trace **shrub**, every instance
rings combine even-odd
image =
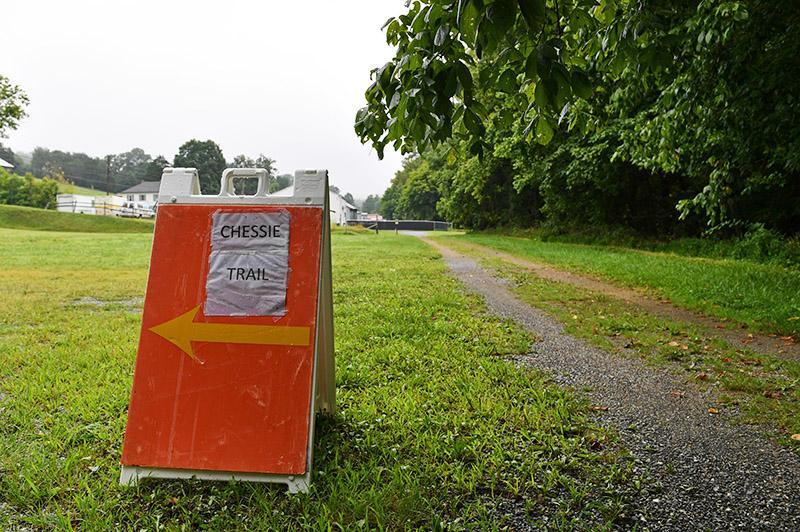
[[[0,169],[0,204],[18,205],[48,209],[55,208],[58,191],[58,182],[49,178],[39,179],[30,174],[22,176]]]

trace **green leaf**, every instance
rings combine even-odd
[[[442,14],[442,6],[439,4],[432,4],[428,10],[425,16],[425,21],[428,23],[432,23],[437,21],[441,18]]]
[[[592,95],[592,86],[587,76],[582,72],[576,71],[572,73],[571,79],[572,91],[577,96],[584,99],[589,99]]]
[[[526,75],[529,80],[533,80],[537,78],[538,74],[538,55],[536,50],[533,50],[528,56],[525,62],[525,71]]]
[[[462,61],[457,62],[455,67],[458,80],[462,88],[463,94],[463,99],[465,103],[469,104],[472,99],[473,83],[472,76],[467,66]]]
[[[543,82],[536,83],[534,94],[535,102],[540,109],[545,109],[549,107],[551,102],[550,98],[546,90]]]
[[[569,112],[570,108],[570,104],[566,103],[563,107],[559,116],[558,120],[558,124],[560,125],[564,119],[565,119]]]
[[[556,89],[550,93],[555,95],[554,101],[556,110],[562,107],[570,100],[572,95],[570,82],[567,71],[561,64],[556,64],[557,68],[554,68],[552,72],[553,89]],[[545,88],[550,88],[549,85]]]
[[[482,124],[479,118],[473,111],[468,108],[464,109],[463,122],[468,131],[473,135],[477,137],[482,135]]]
[[[455,148],[451,147],[447,155],[447,161],[448,165],[452,165],[456,163],[458,159],[458,153]]]
[[[482,16],[482,12],[476,7],[473,1],[467,1],[462,11],[460,23],[460,31],[465,42],[470,46],[474,46],[478,25]]]
[[[515,93],[518,89],[516,81],[516,75],[514,71],[507,69],[501,73],[497,80],[497,86],[499,90],[508,93]]]
[[[519,7],[523,17],[531,31],[539,31],[543,26],[546,20],[545,11],[545,0],[518,0]]]
[[[435,86],[439,94],[446,99],[449,99],[455,95],[458,87],[457,69],[451,68],[440,71],[435,77]]]
[[[547,145],[552,139],[554,135],[554,132],[548,121],[544,119],[544,117],[540,116],[537,123],[536,130],[536,140],[539,144],[543,145]]]
[[[425,15],[424,10],[420,10],[415,17],[412,22],[411,26],[413,33],[418,33],[422,31],[425,27]]]
[[[394,93],[389,103],[388,108],[391,110],[395,108],[399,103],[402,95],[400,90],[398,90],[398,91]]]
[[[476,140],[471,143],[471,144],[469,148],[469,152],[473,155],[480,156],[478,157],[482,156],[483,148],[482,144],[480,140]]]
[[[367,107],[363,107],[359,109],[358,110],[356,116],[355,122],[357,127],[363,124],[368,114],[368,109]]]
[[[510,126],[513,122],[515,118],[515,114],[512,110],[508,109],[503,109],[505,110],[501,111],[497,119],[497,123],[500,128],[504,129]]]
[[[507,0],[496,0],[493,4],[489,5],[486,10],[486,17],[491,23],[491,30],[494,39],[498,41],[502,39],[512,27],[514,23],[516,15],[512,5],[508,5]]]
[[[391,84],[391,76],[394,66],[393,62],[387,62],[378,72],[377,78],[378,84],[381,89],[385,95],[389,96],[389,91]]]
[[[551,44],[543,43],[537,47],[536,51],[537,57],[537,66],[539,77],[548,77],[553,63],[557,58],[557,52]]]
[[[448,29],[444,26],[440,26],[437,31],[434,40],[434,45],[438,47],[442,45],[446,39],[448,37],[449,33]]]

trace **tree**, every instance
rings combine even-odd
[[[163,174],[163,169],[170,166],[170,164],[163,155],[159,155],[148,163],[145,168],[143,176],[143,179],[149,181],[160,181]]]
[[[379,210],[381,202],[381,195],[368,195],[366,199],[362,202],[362,210],[367,213],[377,213]]]
[[[441,219],[436,206],[440,200],[439,183],[444,164],[442,156],[442,150],[432,150],[423,156],[406,157],[403,162],[403,168],[397,172],[388,190],[384,193],[380,208],[383,216],[389,218],[418,219],[437,220]]]
[[[200,141],[196,139],[192,139],[181,145],[174,159],[174,166],[196,168],[198,172],[201,189],[204,194],[217,194],[220,189],[220,183],[222,172],[227,166],[224,156],[220,147],[213,140]]]
[[[84,187],[105,189],[106,181],[107,162],[105,158],[92,157],[84,153],[63,152],[58,150],[51,150],[44,148],[38,147],[33,150],[31,161],[31,172],[38,177],[49,176],[54,169],[62,172],[66,179],[75,184]],[[112,182],[112,189],[119,190],[126,187],[119,185],[115,186]]]
[[[355,205],[355,200],[351,193],[347,192],[343,197],[343,199],[352,205]]]
[[[56,198],[58,191],[58,183],[54,180],[46,178],[38,179],[30,174],[23,176],[8,172],[0,167],[0,204],[20,205],[40,208],[51,209],[56,206]]]
[[[383,194],[379,212],[385,219],[393,219],[402,217],[402,214],[398,208],[398,204],[401,197],[404,186],[409,178],[409,174],[420,165],[422,161],[420,157],[416,156],[408,156],[403,161],[401,170],[397,171],[386,191]]]
[[[373,72],[373,82],[365,93],[367,105],[357,113],[355,128],[362,141],[371,142],[380,155],[387,144],[405,153],[429,154],[431,146],[446,144],[452,174],[443,180],[435,171],[427,173],[442,194],[440,209],[483,226],[493,220],[597,224],[614,221],[650,231],[744,231],[754,222],[792,234],[800,227],[800,95],[800,62],[800,14],[793,0],[673,2],[668,0],[632,1],[464,0],[450,3],[422,0],[411,3],[407,13],[386,22],[387,41],[398,49],[393,60]],[[480,221],[463,210],[469,205],[481,205]]]
[[[603,0],[598,4],[581,0],[563,0],[551,3],[544,0],[467,0],[445,3],[434,0],[419,0],[409,4],[408,13],[388,20],[384,26],[388,43],[398,48],[394,58],[372,72],[373,82],[365,93],[367,105],[357,112],[355,128],[362,141],[370,141],[381,157],[386,145],[390,144],[403,153],[423,152],[426,147],[454,137],[468,141],[471,154],[483,153],[485,146],[482,141],[488,110],[475,96],[481,86],[490,86],[495,90],[515,97],[515,109],[509,114],[526,123],[526,133],[543,144],[549,142],[555,124],[574,100],[590,98],[593,90],[587,73],[592,69],[613,71],[647,62],[653,65],[657,60],[641,55],[638,37],[656,24],[642,16],[638,2]]]
[[[134,185],[145,179],[149,164],[152,162],[152,157],[140,148],[134,148],[129,151],[110,156],[110,169],[114,182],[123,185]]]
[[[401,183],[395,179],[393,179],[390,185],[383,194],[379,212],[382,217],[386,219],[396,219],[396,211],[397,201],[401,193]]]
[[[283,174],[278,176],[270,183],[269,192],[272,193],[281,190],[288,187],[292,185],[294,177],[290,174]]]
[[[266,156],[261,153],[255,160],[245,155],[241,154],[236,156],[230,165],[233,168],[259,168],[267,170],[268,191],[270,191],[276,170],[275,167],[275,160]],[[255,193],[257,189],[257,183],[251,179],[246,179],[234,184],[236,193],[241,194],[246,194],[251,195]]]
[[[0,75],[0,138],[6,137],[8,130],[16,129],[20,120],[26,116],[25,108],[29,102],[27,95],[22,90],[19,86],[15,85],[6,77]]]

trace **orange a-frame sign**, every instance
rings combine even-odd
[[[267,195],[266,171],[255,169],[229,169],[223,173],[220,196],[201,195],[195,169],[167,168],[162,178],[148,283],[122,458],[121,484],[133,484],[146,477],[228,479],[286,483],[291,492],[308,490],[311,472],[315,412],[334,410],[333,337],[327,171],[297,171],[292,189]],[[256,195],[233,195],[234,178],[258,178]]]

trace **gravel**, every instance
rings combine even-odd
[[[720,409],[721,414],[710,414],[708,408],[716,407],[714,391],[703,392],[666,368],[648,366],[639,359],[605,352],[567,334],[559,323],[513,296],[502,281],[491,275],[473,260],[426,239],[428,243],[441,252],[454,275],[471,291],[483,296],[491,312],[512,319],[533,332],[537,339],[530,353],[521,359],[522,363],[552,374],[557,383],[580,390],[587,389],[591,403],[607,410],[597,411],[598,421],[617,430],[625,446],[631,451],[639,472],[655,480],[655,486],[636,501],[632,510],[631,527],[655,530],[800,530],[800,457],[765,438],[758,427],[731,424],[732,413]]]

